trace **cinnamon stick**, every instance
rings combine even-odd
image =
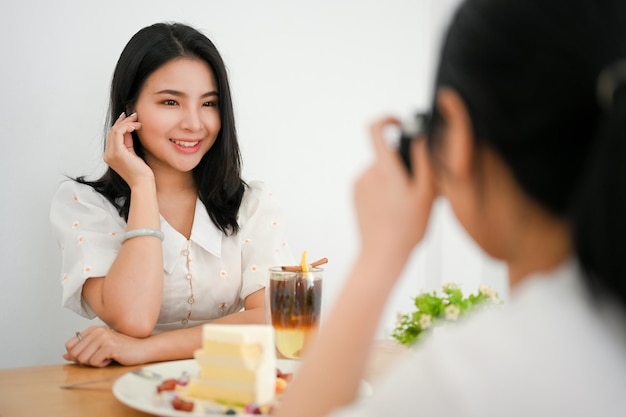
[[[302,267],[303,266],[300,265],[296,266],[283,266],[281,267],[283,271],[288,272],[302,272]],[[310,264],[310,266],[314,268],[321,265],[325,264],[329,261],[328,260],[327,258],[322,258]]]

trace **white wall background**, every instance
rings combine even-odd
[[[117,58],[128,39],[142,27],[160,21],[181,21],[199,28],[215,42],[229,68],[246,178],[266,180],[284,204],[290,232],[289,238],[295,255],[306,249],[311,259],[327,256],[331,262],[326,266],[326,310],[334,301],[359,246],[352,205],[352,182],[372,158],[367,130],[368,122],[381,115],[392,114],[404,117],[428,104],[440,32],[457,0],[352,0],[297,2],[287,0],[241,1],[192,0],[181,2],[158,0],[85,2],[64,0],[53,1],[4,0],[0,14],[0,139],[3,146],[0,155],[0,257],[0,367],[13,367],[63,362],[64,342],[76,332],[93,323],[60,307],[61,291],[59,250],[50,229],[48,218],[50,200],[63,175],[99,175],[102,171],[101,152],[109,82]],[[481,281],[490,284],[507,297],[504,266],[485,257],[459,227],[445,202],[439,202],[427,238],[410,262],[382,320],[379,335],[386,336],[393,327],[396,313],[412,309],[411,299],[422,289],[433,289],[448,281],[460,282],[467,292],[474,292]]]

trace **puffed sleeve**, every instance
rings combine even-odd
[[[239,213],[240,234],[242,249],[242,286],[240,295],[242,299],[256,291],[267,286],[268,279],[268,267],[294,264],[293,256],[285,238],[283,212],[279,203],[267,185],[261,182],[249,182]]]
[[[89,186],[69,180],[60,184],[52,201],[50,213],[50,221],[61,250],[62,260],[61,276],[62,290],[62,305],[87,318],[94,318],[95,314],[82,299],[82,286],[89,277],[106,276],[120,249],[123,235],[126,225],[124,220],[108,200]]]

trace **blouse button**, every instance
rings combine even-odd
[[[192,276],[192,274],[188,273],[185,275],[185,277],[187,280],[191,280]]]
[[[181,320],[181,323],[185,326],[187,326],[188,322],[188,320],[189,319],[185,318]]]
[[[191,297],[189,297],[188,302],[189,304],[193,304],[194,302],[195,301],[193,296]]]
[[[188,256],[189,254],[189,250],[183,250],[183,252],[182,252],[184,256]]]

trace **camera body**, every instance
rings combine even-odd
[[[414,117],[404,121],[401,126],[401,133],[398,145],[398,151],[405,166],[410,175],[413,170],[411,159],[411,143],[415,140],[423,138],[427,131],[429,120],[429,114],[421,112],[414,115]]]

